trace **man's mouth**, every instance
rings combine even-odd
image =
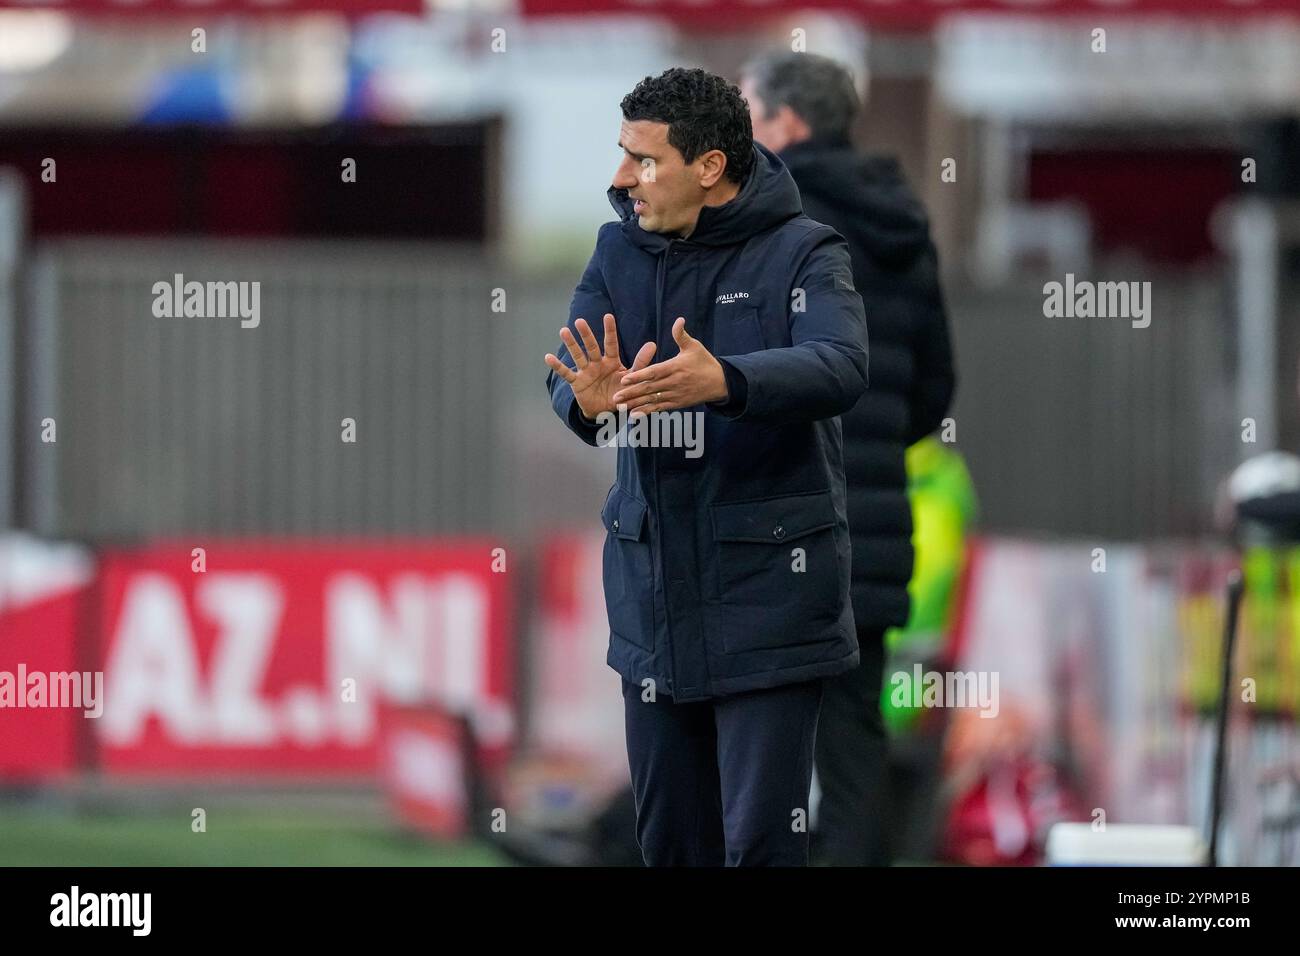
[[[646,206],[646,203],[640,199],[634,199],[634,214],[641,214]]]

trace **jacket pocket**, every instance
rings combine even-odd
[[[603,584],[608,617],[611,631],[624,639],[649,651],[653,651],[654,641],[652,608],[653,592],[653,569],[647,531],[647,505],[616,485],[611,488],[602,511],[602,523],[607,533],[603,554]]]
[[[837,621],[843,608],[848,575],[835,538],[839,522],[829,490],[748,501],[721,503],[712,505],[713,532],[717,550],[718,595],[723,611],[722,639],[727,652],[774,648],[828,639],[828,625]]]
[[[714,339],[712,353],[717,356],[738,355],[759,351],[765,348],[761,327],[758,308],[750,306],[741,308],[721,306],[714,311]]]

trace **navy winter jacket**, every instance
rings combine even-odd
[[[629,681],[654,680],[657,691],[684,702],[834,675],[857,666],[859,655],[850,600],[851,556],[839,416],[854,406],[867,387],[867,331],[846,242],[835,230],[804,217],[798,189],[779,157],[755,143],[755,163],[735,199],[703,210],[688,240],[642,231],[625,190],[609,187],[609,198],[620,219],[600,227],[596,248],[570,303],[569,327],[581,316],[599,333],[605,312],[615,315],[623,364],[628,367],[644,342],[657,342],[657,362],[679,353],[670,331],[676,316],[685,316],[687,331],[722,361],[733,393],[728,403],[685,410],[703,414],[703,453],[694,458],[682,447],[634,447],[619,441],[616,478],[600,513],[607,535],[602,566],[611,634],[607,662]],[[583,440],[595,446],[600,430],[583,419],[569,384],[551,372],[546,380],[556,414]],[[573,368],[573,360],[561,346],[559,358]]]

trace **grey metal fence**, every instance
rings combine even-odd
[[[36,256],[33,307],[35,380],[24,428],[37,531],[92,539],[198,533],[414,534],[502,529],[514,521],[508,415],[521,382],[519,330],[535,297],[482,250],[424,245],[170,242],[62,242],[44,246]],[[180,273],[186,281],[260,281],[260,323],[247,329],[237,317],[156,317],[153,286]],[[528,371],[532,393],[543,400],[541,353]],[[56,421],[55,443],[40,441],[37,422],[48,415]],[[494,289],[505,290],[507,311],[492,311]],[[345,418],[355,422],[355,442],[344,441]]]
[[[1168,272],[1142,275],[1152,282],[1152,318],[1148,328],[1135,328],[1125,318],[1047,318],[1041,282],[987,292],[969,288],[948,290],[960,379],[954,414],[959,448],[966,455],[981,501],[982,527],[1001,532],[1046,532],[1132,539],[1195,534],[1211,530],[1215,488],[1240,458],[1241,434],[1233,390],[1235,331],[1223,278],[1215,273]]]
[[[0,167],[0,437],[13,434],[18,375],[16,355],[18,347],[17,305],[20,299],[22,237],[26,231],[26,203],[22,180],[10,170]],[[6,527],[13,519],[17,468],[15,447],[7,440],[0,443],[0,528]]]
[[[297,243],[64,241],[41,247],[35,260],[23,436],[30,525],[44,533],[92,539],[187,534],[405,534],[486,531],[523,535],[542,527],[591,525],[612,471],[612,451],[589,449],[554,420],[544,391],[542,353],[554,349],[576,275],[519,276],[483,250],[407,244],[301,244]],[[1001,532],[1045,532],[1136,539],[1203,532],[1210,527],[1214,489],[1241,452],[1232,378],[1233,327],[1221,278],[1214,273],[1154,275],[1152,325],[1136,330],[1124,319],[1050,319],[1043,316],[1041,283],[986,291],[958,285],[947,288],[960,376],[956,406],[957,446],[967,457],[981,501],[983,529]],[[155,318],[153,285],[178,274],[195,281],[261,281],[261,324],[243,329],[238,318]],[[40,419],[55,418],[57,442],[40,442]],[[356,443],[342,441],[343,419],[356,420]],[[491,309],[496,288],[505,292],[505,312]]]

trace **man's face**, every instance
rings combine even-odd
[[[783,106],[769,117],[767,105],[759,94],[752,79],[744,76],[739,85],[742,95],[748,101],[754,139],[773,152],[779,152],[794,142],[807,138],[810,131],[789,106]]]
[[[619,145],[625,152],[612,180],[614,187],[626,189],[634,201],[640,227],[646,231],[669,234],[687,234],[693,229],[707,194],[705,183],[715,179],[704,166],[705,156],[688,165],[679,151],[668,143],[668,124],[646,120],[626,121],[621,123]]]
[[[753,138],[762,145],[775,153],[787,145],[777,117],[768,118],[766,105],[758,94],[750,78],[743,78],[740,84],[741,93],[748,103],[753,131]]]

